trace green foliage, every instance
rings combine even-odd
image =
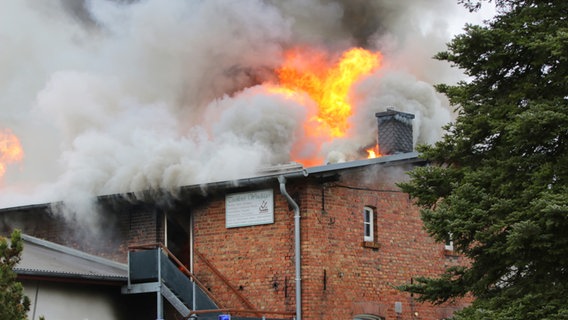
[[[427,231],[437,240],[443,241],[451,234],[455,249],[471,260],[471,264],[462,269],[450,269],[438,279],[423,279],[401,289],[421,294],[421,299],[439,303],[470,293],[476,298],[474,304],[457,315],[456,319],[568,319],[568,1],[501,0],[498,15],[484,26],[466,25],[465,32],[450,41],[447,51],[439,53],[436,58],[450,62],[465,71],[470,80],[453,85],[439,85],[436,89],[447,95],[458,114],[456,121],[446,127],[446,134],[439,143],[419,148],[423,157],[430,160],[432,165],[411,171],[411,181],[399,185],[422,206],[422,217]],[[475,6],[477,1],[463,0],[462,3]]]
[[[7,320],[18,320],[27,319],[27,312],[29,311],[30,301],[23,293],[23,289],[22,284],[16,281],[16,275],[13,269],[20,260],[23,247],[23,243],[20,231],[17,230],[12,233],[10,241],[3,237],[0,237],[0,319]]]

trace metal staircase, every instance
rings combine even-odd
[[[289,312],[272,312],[253,310],[240,310],[224,308],[211,296],[205,288],[183,265],[175,256],[160,244],[143,245],[131,248],[128,255],[128,264],[129,268],[128,279],[128,284],[122,288],[122,294],[156,293],[156,320],[164,319],[164,307],[163,302],[164,297],[178,313],[185,319],[215,320],[220,319],[222,314],[231,313],[246,313],[259,315],[264,314],[274,314],[289,315]],[[270,319],[263,316],[261,317],[231,317],[228,319],[241,320]]]
[[[133,251],[129,252],[128,260],[129,270],[128,284],[122,290],[122,294],[131,294],[155,292],[157,295],[157,319],[163,319],[163,310],[162,297],[166,299],[183,317],[189,317],[192,310],[204,310],[219,309],[218,305],[215,302],[194,280],[190,280],[168,257],[161,247],[139,251]]]

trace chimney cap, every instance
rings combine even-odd
[[[403,153],[412,152],[413,148],[413,130],[412,121],[415,117],[413,114],[396,111],[388,107],[386,112],[382,112],[376,113],[378,128],[378,140],[379,152],[384,155],[391,155],[399,153]]]
[[[390,108],[387,108],[387,111],[374,113],[377,118],[389,117],[394,116],[400,116],[409,119],[414,119],[415,117],[415,115],[410,113],[407,113],[399,111],[394,110]]]

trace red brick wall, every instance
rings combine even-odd
[[[391,319],[397,319],[394,308],[395,302],[402,302],[402,312],[399,319],[439,319],[440,311],[432,305],[416,303],[409,294],[398,291],[395,286],[408,283],[415,277],[440,274],[448,263],[454,263],[455,257],[445,257],[443,244],[435,243],[423,230],[418,209],[410,201],[408,195],[401,192],[390,184],[384,184],[380,179],[373,183],[364,183],[360,176],[356,175],[336,182],[310,186],[307,190],[308,206],[303,210],[304,216],[302,223],[304,242],[302,246],[305,266],[303,271],[304,287],[304,313],[307,319],[350,319],[360,313],[371,313]],[[366,205],[375,208],[375,241],[381,248],[363,247],[363,209]],[[324,202],[321,194],[322,186],[324,191]],[[322,201],[325,205],[322,211]],[[324,274],[326,279],[324,288]]]
[[[128,221],[122,221],[121,226],[128,226],[128,245],[130,246],[147,244],[163,242],[163,222],[161,222],[162,218],[161,214],[153,210],[146,209],[133,212],[123,218],[130,220]]]
[[[294,264],[293,211],[289,210],[288,205],[278,191],[274,188],[275,202],[275,220],[273,224],[225,229],[225,200],[224,196],[212,199],[209,205],[193,212],[194,222],[194,243],[195,250],[202,254],[228,281],[230,285],[251,302],[255,309],[273,311],[294,311]],[[196,277],[204,282],[216,298],[221,301],[222,306],[241,309],[249,309],[243,301],[224,283],[213,272],[200,258],[196,256],[194,265]]]
[[[16,210],[9,212],[3,212],[0,216],[0,230],[2,235],[7,236],[15,229],[19,229],[24,233],[29,235],[59,243],[64,242],[63,239],[67,233],[67,227],[64,218],[50,213],[44,207],[40,210],[28,209]]]
[[[19,229],[25,234],[74,248],[92,254],[114,260],[119,262],[126,263],[127,259],[128,246],[159,242],[163,242],[163,227],[159,222],[159,213],[152,207],[129,205],[116,210],[109,208],[100,212],[96,220],[99,225],[85,223],[85,220],[79,220],[53,213],[48,206],[41,206],[11,211],[5,211],[0,214],[0,234],[7,236],[15,229]]]
[[[396,319],[395,302],[402,302],[402,313],[398,319],[439,319],[449,315],[457,306],[435,306],[417,303],[410,294],[398,291],[395,286],[408,283],[415,277],[439,274],[450,264],[463,263],[460,259],[444,255],[444,244],[436,243],[423,230],[418,209],[411,202],[408,196],[384,179],[376,179],[370,172],[360,171],[334,182],[319,183],[316,179],[310,182],[289,180],[287,186],[289,194],[297,194],[301,210],[303,319],[352,319],[354,315],[366,313]],[[274,182],[275,224],[225,229],[225,197],[213,198],[210,204],[194,212],[195,238],[195,249],[203,254],[256,309],[287,311],[295,312],[294,235],[294,215]],[[199,258],[195,258],[195,273],[226,307],[245,308],[244,304],[211,271]],[[363,246],[363,206],[375,207],[376,228],[375,237],[380,249]]]
[[[435,243],[422,228],[419,211],[393,183],[403,178],[401,169],[363,170],[342,173],[339,180],[323,182],[316,178],[290,179],[287,184],[287,191],[297,199],[301,210],[302,290],[302,310],[304,319],[351,319],[358,314],[373,314],[392,319],[440,319],[448,316],[461,305],[432,306],[415,302],[409,294],[398,291],[395,286],[410,282],[414,277],[440,274],[447,266],[465,262],[460,258],[445,255],[443,244]],[[224,307],[243,309],[249,308],[228,286],[234,288],[258,310],[295,312],[294,215],[286,200],[280,193],[276,179],[273,181],[275,222],[271,224],[227,229],[225,225],[225,194],[210,196],[203,205],[184,204],[183,214],[192,214],[194,246],[229,283],[225,284],[199,256],[194,256],[194,272]],[[105,222],[111,232],[100,236],[101,243],[85,241],[79,244],[69,232],[69,223],[60,217],[44,212],[17,212],[0,214],[3,234],[11,227],[22,227],[26,233],[125,262],[128,245],[164,242],[163,213],[152,206],[122,205],[108,211]],[[375,207],[375,236],[377,248],[363,246],[363,206]],[[397,318],[394,308],[396,302],[402,302],[402,314]],[[178,209],[172,207],[169,214],[179,214]],[[249,191],[238,189],[230,192]]]

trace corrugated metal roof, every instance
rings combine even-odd
[[[127,276],[128,270],[127,265],[103,258],[85,253],[81,251],[26,235],[22,235],[24,242],[24,249],[22,254],[22,258],[15,268],[16,273],[20,275],[67,278],[78,279],[112,281],[123,282],[127,280]]]

